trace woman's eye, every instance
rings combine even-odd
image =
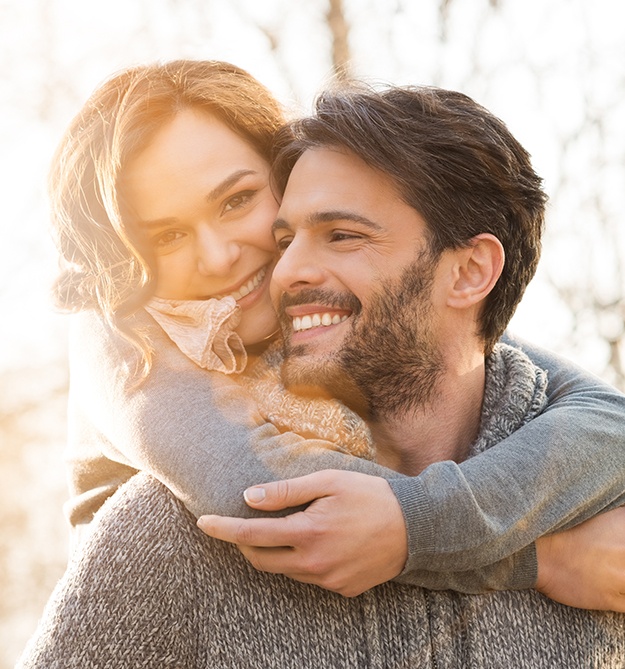
[[[256,191],[252,190],[248,190],[236,194],[228,199],[225,203],[223,209],[224,213],[235,210],[244,206],[252,199]]]
[[[167,231],[157,236],[153,239],[155,246],[159,247],[164,248],[173,244],[184,236],[180,231]]]

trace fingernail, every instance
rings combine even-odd
[[[247,503],[257,503],[262,502],[265,498],[266,494],[264,488],[260,487],[254,487],[244,490],[244,498]]]

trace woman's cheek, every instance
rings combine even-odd
[[[169,255],[160,257],[157,262],[157,296],[167,299],[190,299],[191,295],[186,295],[186,288],[189,283],[189,278],[192,272],[192,259],[189,258],[181,262],[180,258],[174,257],[175,253]]]
[[[259,214],[255,221],[256,228],[258,235],[259,243],[263,249],[269,251],[273,254],[276,253],[276,246],[272,231],[272,226],[277,216],[279,208],[277,203],[273,199],[259,210]]]

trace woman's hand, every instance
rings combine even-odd
[[[595,517],[571,529],[541,538],[536,541],[538,564],[538,576],[535,588],[548,597],[563,604],[579,608],[625,612],[625,507],[621,507]]]

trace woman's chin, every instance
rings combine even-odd
[[[252,346],[270,338],[279,331],[279,325],[276,317],[273,313],[265,317],[246,318],[247,314],[244,314],[239,325],[236,329],[245,347]]]

